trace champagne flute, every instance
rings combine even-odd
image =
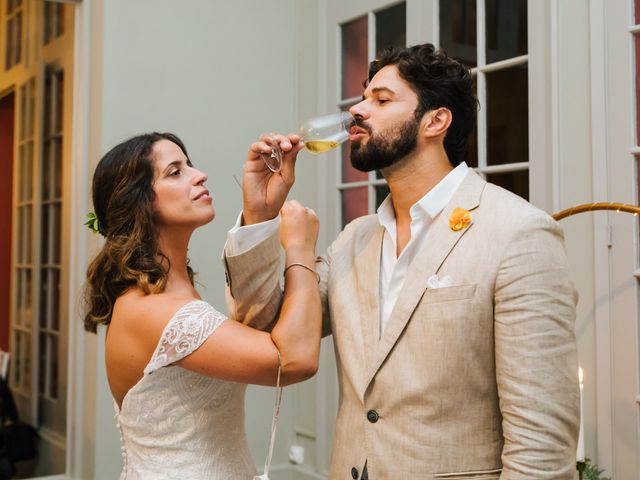
[[[315,117],[308,120],[301,125],[300,130],[301,138],[304,143],[304,147],[310,152],[316,154],[324,153],[336,148],[349,139],[350,131],[351,127],[355,124],[355,119],[349,112],[344,111],[337,113]],[[272,150],[271,154],[262,154],[262,157],[267,167],[274,172],[278,172],[282,167],[283,152],[275,138],[272,135],[269,143]]]

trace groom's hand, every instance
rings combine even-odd
[[[287,136],[281,135],[264,135],[256,142],[251,145],[244,168],[243,179],[243,225],[249,225],[273,219],[277,216],[285,201],[295,179],[295,163],[298,152],[304,147],[299,135],[291,134]],[[266,165],[261,155],[271,155],[271,139],[275,139],[283,153],[283,163],[280,172],[272,172]]]

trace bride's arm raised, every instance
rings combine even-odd
[[[285,266],[294,265],[286,270],[283,304],[276,324],[271,333],[259,331],[235,321],[224,321],[198,349],[177,364],[184,368],[217,378],[246,383],[275,386],[279,351],[281,358],[281,384],[285,385],[295,383],[311,377],[317,371],[320,346],[321,320],[321,307],[316,273],[302,266],[292,264],[301,264],[313,270],[315,266],[315,250],[318,233],[318,219],[314,212],[293,201],[288,201],[281,210],[280,240],[285,252]]]

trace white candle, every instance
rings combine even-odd
[[[580,426],[578,442],[576,454],[576,460],[579,462],[584,462],[585,458],[584,447],[584,412],[583,389],[583,373],[582,368],[579,368],[579,381],[580,403]]]

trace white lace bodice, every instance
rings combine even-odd
[[[140,380],[125,396],[120,410],[116,407],[116,420],[121,436],[121,446],[124,464],[121,479],[173,479],[250,480],[255,474],[255,466],[248,449],[244,428],[244,396],[246,385],[207,377],[172,364],[196,350],[226,318],[204,301],[192,301],[180,308],[166,326],[155,351]]]

